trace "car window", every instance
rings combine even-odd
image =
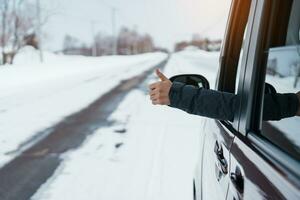
[[[278,93],[297,93],[300,89],[300,40],[299,36],[300,24],[300,0],[295,0],[292,5],[291,12],[286,33],[285,41],[281,45],[272,47],[268,49],[268,57],[266,78],[266,82],[274,86]],[[275,121],[262,122],[262,134],[273,143],[298,160],[300,160],[300,117],[293,117]]]

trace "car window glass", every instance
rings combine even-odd
[[[278,93],[297,93],[300,89],[300,42],[299,38],[300,20],[300,0],[296,0],[292,5],[291,13],[288,24],[288,29],[286,33],[286,39],[283,45],[269,48],[268,53],[267,71],[266,78],[266,82],[274,86]],[[296,117],[286,118],[279,121],[270,121],[262,123],[262,134],[275,144],[298,160],[300,160],[300,117]]]

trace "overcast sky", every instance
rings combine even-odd
[[[111,13],[110,6],[114,6],[117,10],[116,19],[118,31],[123,26],[134,28],[141,33],[148,33],[153,36],[156,45],[168,48],[173,49],[174,43],[183,40],[191,39],[192,35],[196,33],[214,39],[223,37],[225,25],[231,0],[102,0],[41,0],[42,6],[47,9],[56,12],[51,17],[47,24],[43,27],[43,31],[47,38],[44,45],[47,49],[54,50],[61,50],[63,38],[67,34],[80,38],[84,43],[90,44],[92,36],[91,25],[93,21],[95,24],[95,32],[101,31],[105,34],[112,34]]]

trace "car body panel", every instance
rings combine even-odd
[[[285,172],[263,158],[265,157],[258,152],[257,152],[255,148],[250,148],[251,144],[246,146],[242,138],[235,137],[234,142],[231,149],[231,169],[230,173],[235,173],[236,166],[241,169],[244,183],[244,190],[243,194],[237,194],[239,193],[236,188],[232,182],[230,182],[229,190],[227,199],[253,199],[257,200],[262,199],[300,199],[299,187],[298,188],[284,176]]]
[[[205,133],[206,131],[204,146],[203,150],[202,175],[202,199],[226,199],[227,192],[229,183],[229,175],[228,175],[230,159],[229,151],[234,138],[234,136],[226,127],[222,125],[217,121],[210,119],[212,120],[207,120],[207,124],[205,128]],[[225,174],[220,168],[221,162],[220,164],[219,159],[216,153],[216,146],[217,144],[222,151],[222,155],[224,158],[224,160],[227,164],[227,171]]]

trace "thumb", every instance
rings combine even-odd
[[[162,80],[160,81],[165,81],[169,79],[162,73],[162,71],[161,73],[159,69],[156,69],[156,75]]]

